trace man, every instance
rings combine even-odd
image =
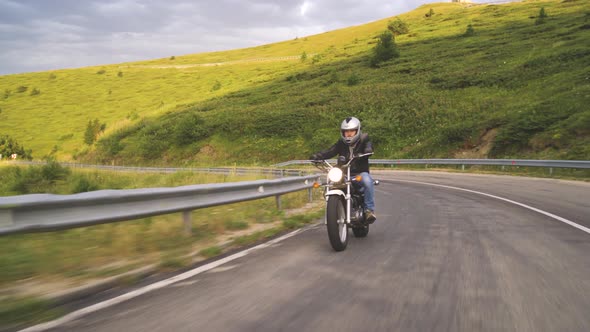
[[[340,130],[341,132],[341,138],[333,146],[326,150],[314,154],[309,158],[313,160],[332,158],[337,155],[346,157],[348,159],[352,158],[353,156],[373,152],[373,146],[367,134],[361,133],[361,125],[360,120],[354,117],[348,117],[342,122]],[[368,156],[355,160],[351,165],[351,174],[357,175],[361,175],[362,179],[357,185],[364,187],[364,204],[366,219],[370,224],[376,220],[374,198],[374,183],[369,171]]]

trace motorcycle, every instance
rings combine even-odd
[[[368,236],[369,230],[369,223],[366,219],[363,206],[364,204],[364,194],[358,186],[353,185],[353,181],[361,181],[361,175],[351,178],[351,174],[350,165],[354,160],[372,155],[374,153],[368,153],[357,155],[349,160],[342,156],[338,160],[336,166],[332,166],[328,161],[324,160],[311,161],[315,166],[321,170],[327,173],[327,180],[325,184],[321,185],[316,183],[315,187],[325,186],[325,191],[324,196],[327,204],[325,222],[327,229],[328,235],[331,245],[335,251],[342,251],[346,249],[348,242],[348,228],[351,228],[355,237],[359,238]],[[375,180],[373,184],[378,185],[380,182]]]

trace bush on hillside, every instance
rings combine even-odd
[[[471,24],[470,23],[467,27],[465,32],[464,35],[466,37],[474,36],[475,34],[475,30]]]
[[[23,93],[27,91],[28,89],[28,87],[26,86],[20,86],[16,89],[17,93]]]
[[[105,122],[101,125],[98,119],[93,120],[95,121],[89,120],[89,121],[86,128],[84,136],[84,142],[88,145],[93,145],[98,135],[105,130],[106,126]]]
[[[300,59],[301,60],[299,61],[304,62],[307,60],[307,56],[308,57],[306,52],[305,51],[301,54]]]
[[[339,77],[337,72],[336,71],[332,71],[329,76],[327,80],[321,85],[326,86],[328,86],[336,83],[339,81]]]
[[[174,143],[181,146],[188,145],[192,144],[209,136],[209,129],[205,125],[205,121],[199,116],[195,114],[190,114],[176,121],[176,126],[174,127],[174,131],[173,135],[174,139]]]
[[[33,88],[33,89],[30,94],[31,96],[38,95],[41,93],[40,89],[36,88]]]
[[[373,56],[370,61],[370,65],[373,67],[377,67],[381,63],[389,60],[396,57],[399,57],[399,52],[395,43],[393,34],[389,31],[384,31],[379,37],[379,39],[373,51]]]
[[[320,62],[322,57],[320,54],[315,54],[312,58],[312,64],[315,64]]]
[[[405,34],[409,32],[409,28],[405,22],[398,18],[395,20],[389,21],[387,27],[390,32],[395,36],[401,35]]]
[[[168,126],[152,122],[147,124],[139,132],[137,144],[137,149],[140,156],[146,159],[158,159],[162,157],[164,151],[168,149],[174,135],[174,129]]]
[[[18,158],[30,160],[32,159],[32,150],[27,150],[22,146],[13,138],[7,135],[2,135],[0,138],[0,155],[2,155],[2,158],[9,158],[13,154],[17,154]]]
[[[105,137],[100,138],[97,142],[96,147],[97,151],[98,159],[103,162],[113,158],[120,152],[124,149],[125,145],[120,141],[129,133],[126,131],[120,131],[116,133]]]
[[[544,23],[546,18],[548,17],[545,11],[544,7],[541,7],[539,14],[536,20],[535,19],[535,24],[537,25],[542,24]]]
[[[352,73],[347,79],[347,84],[348,86],[352,86],[356,85],[360,83],[360,79],[359,76],[354,73]]]

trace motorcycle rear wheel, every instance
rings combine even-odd
[[[343,199],[339,196],[330,196],[328,199],[327,206],[326,219],[328,235],[331,245],[335,251],[342,251],[347,248],[348,238],[348,227],[346,223],[346,214]]]

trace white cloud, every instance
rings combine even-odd
[[[313,5],[314,4],[308,1],[304,1],[302,5],[300,7],[300,15],[305,17],[307,12],[308,12]]]

